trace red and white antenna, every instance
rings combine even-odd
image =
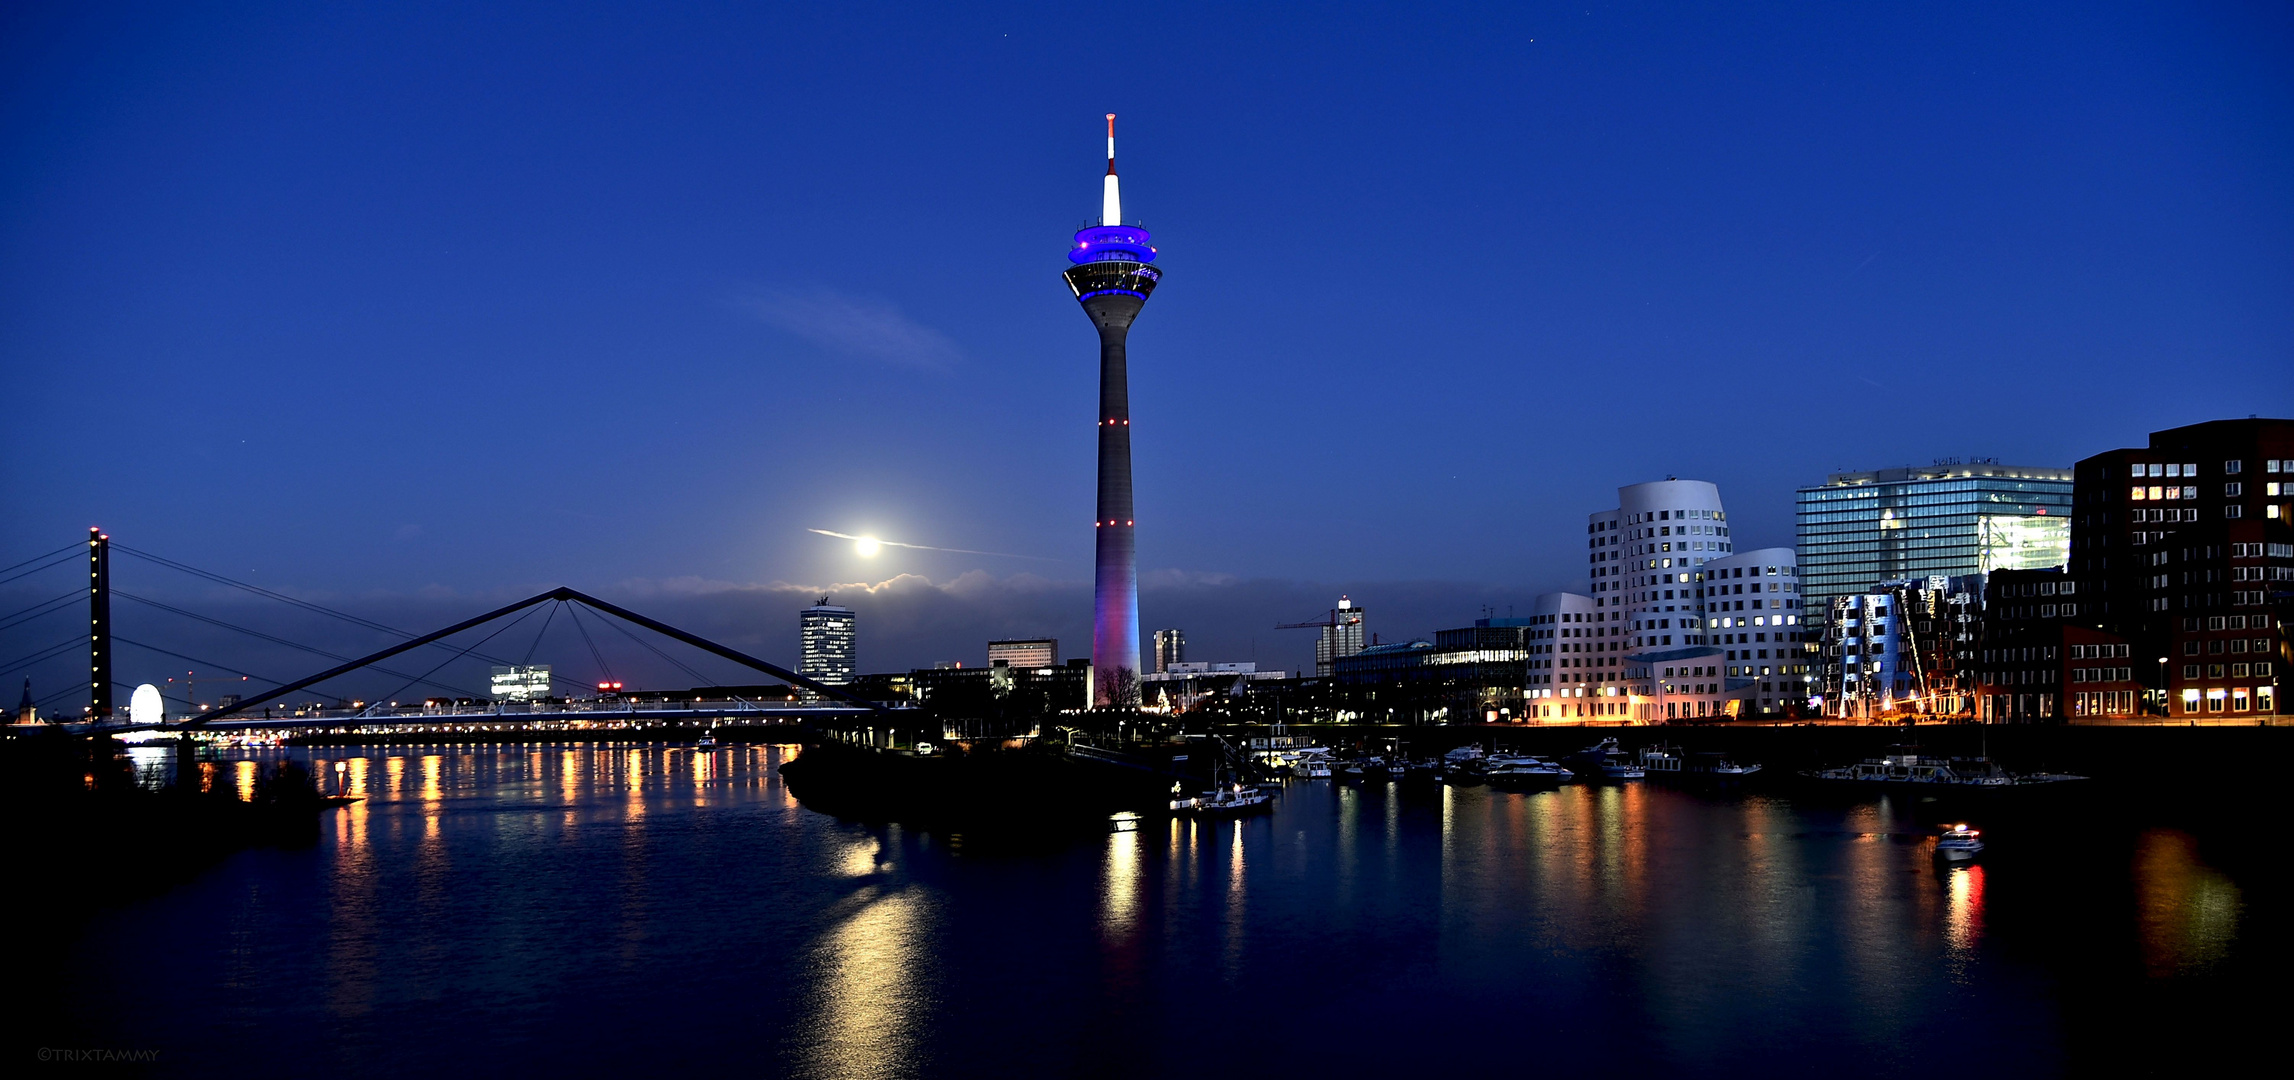
[[[1107,125],[1107,152],[1108,164],[1103,187],[1103,204],[1101,226],[1113,226],[1122,224],[1119,190],[1115,163],[1114,114],[1110,113],[1106,115]]]

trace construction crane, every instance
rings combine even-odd
[[[1316,650],[1316,674],[1330,675],[1333,661],[1342,656],[1352,655],[1362,648],[1362,631],[1365,609],[1352,603],[1349,597],[1342,595],[1337,607],[1330,610],[1321,620],[1277,624],[1275,629],[1293,629],[1314,628],[1322,631]]]

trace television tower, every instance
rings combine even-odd
[[[1087,697],[1093,707],[1136,707],[1139,703],[1140,658],[1126,342],[1128,329],[1159,281],[1161,271],[1150,265],[1157,256],[1147,229],[1123,223],[1114,150],[1114,114],[1107,114],[1107,161],[1100,224],[1077,231],[1064,276],[1100,337],[1100,381],[1093,647]]]

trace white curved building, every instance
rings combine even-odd
[[[1552,709],[1551,718],[1612,715],[1643,721],[1773,713],[1804,687],[1806,660],[1791,660],[1792,676],[1778,675],[1800,622],[1797,571],[1791,548],[1767,548],[1739,553],[1717,486],[1708,481],[1669,479],[1620,487],[1618,508],[1589,515],[1587,530],[1587,612],[1572,604],[1539,602],[1539,617],[1552,616],[1555,634],[1576,629],[1584,655],[1551,654],[1552,662],[1583,665],[1532,669],[1531,698],[1595,698],[1590,709]],[[1537,642],[1559,648],[1572,643],[1558,637]],[[1756,601],[1750,589],[1755,576],[1761,591]]]

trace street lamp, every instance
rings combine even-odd
[[[2158,692],[2159,696],[2158,702],[2162,718],[2171,716],[2171,697],[2167,679],[2166,669],[2168,662],[2168,657],[2162,656],[2157,659],[2159,670]]]

